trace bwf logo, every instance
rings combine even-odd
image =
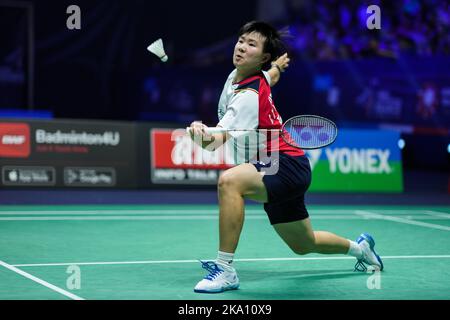
[[[370,15],[367,19],[366,21],[366,25],[369,30],[377,29],[381,29],[381,10],[379,6],[375,5],[371,5],[367,8],[366,13]]]
[[[0,157],[11,158],[24,158],[29,157],[30,153],[30,129],[28,124],[22,123],[0,123]]]

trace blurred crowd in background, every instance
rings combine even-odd
[[[303,1],[273,1],[273,4],[265,4],[260,7],[260,17],[274,19],[280,24],[287,22],[292,36],[291,44],[295,54],[305,58],[324,60],[330,60],[351,58],[382,57],[395,57],[412,54],[424,56],[450,54],[450,2],[441,0],[409,0],[387,1],[374,0],[366,1],[341,1],[337,0],[321,1]],[[371,5],[378,5],[381,10],[381,31],[368,33],[366,24],[368,15],[367,8]],[[275,12],[275,16],[270,17],[270,12]],[[282,6],[276,10],[272,6]]]

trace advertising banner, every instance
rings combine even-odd
[[[306,151],[313,171],[313,180],[309,191],[368,192],[403,192],[403,180],[401,154],[398,145],[399,133],[391,131],[371,130],[340,130],[337,140],[330,146],[326,148]]]
[[[222,171],[232,167],[234,162],[228,160],[222,151],[209,152],[194,144],[190,137],[185,134],[184,130],[162,129],[152,129],[150,134],[151,148],[151,179],[153,183],[170,184],[216,184],[219,176]]]
[[[149,124],[139,124],[115,122],[53,120],[55,121],[17,121],[5,120],[0,122],[0,187],[83,187],[116,188],[149,188],[163,186],[175,187],[212,186],[216,184],[221,172],[235,166],[236,154],[231,146],[221,148],[215,151],[206,151],[192,141],[185,131],[168,128],[156,128]],[[403,192],[402,158],[398,145],[399,133],[394,131],[380,130],[351,130],[341,129],[334,144],[326,148],[306,151],[313,171],[311,192]]]
[[[309,191],[332,192],[403,192],[403,180],[401,154],[398,146],[399,132],[376,130],[340,130],[337,141],[327,148],[306,151],[313,171],[313,180]],[[151,179],[153,184],[179,184],[183,185],[202,184],[216,184],[221,171],[225,170],[233,166],[233,162],[226,157],[223,152],[209,152],[202,149],[197,145],[181,130],[176,131],[169,129],[154,129],[150,131],[151,147]]]
[[[116,122],[74,121],[55,120],[51,121],[0,121],[0,147],[1,185],[19,187],[51,186],[56,187],[136,187],[135,158],[136,149],[134,125]]]

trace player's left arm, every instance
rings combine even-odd
[[[272,67],[267,71],[270,77],[270,86],[272,87],[276,85],[279,82],[282,71],[283,73],[289,66],[290,59],[287,54],[288,53],[286,53],[281,56],[272,62]]]

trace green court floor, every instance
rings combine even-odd
[[[286,299],[293,300],[316,299],[450,299],[450,207],[354,206],[309,206],[313,228],[332,232],[353,240],[362,232],[369,232],[375,237],[377,252],[383,257],[385,272],[365,273],[352,271],[356,259],[341,255],[294,255],[272,229],[261,206],[247,206],[245,224],[234,263],[241,281],[241,289],[220,294],[195,294],[192,287],[206,274],[197,260],[215,259],[218,243],[218,207],[209,205],[148,205],[144,206],[0,206],[0,300],[21,299],[76,299],[99,300],[117,299],[186,300],[223,300]]]

